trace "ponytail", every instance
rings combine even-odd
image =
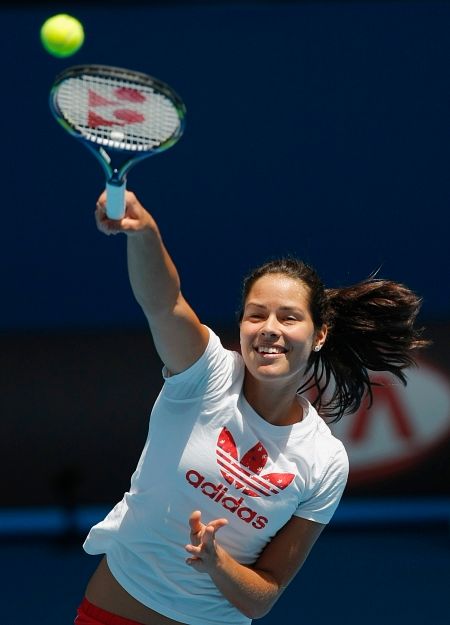
[[[341,288],[325,289],[329,309],[328,336],[320,354],[313,353],[310,363],[311,376],[317,391],[315,406],[325,416],[337,422],[345,413],[353,413],[358,409],[365,394],[369,397],[369,407],[373,401],[372,387],[376,384],[370,380],[369,371],[388,371],[406,386],[407,381],[404,370],[415,365],[414,352],[430,343],[421,337],[423,330],[414,326],[421,304],[421,299],[404,285],[388,280],[370,278],[355,285]],[[330,379],[334,379],[334,386],[325,400],[325,392],[330,386]]]
[[[369,371],[389,371],[406,386],[407,381],[404,370],[415,364],[415,351],[431,343],[421,337],[423,330],[416,327],[415,322],[421,306],[421,299],[403,284],[371,277],[355,285],[341,288],[326,289],[317,273],[311,266],[294,258],[283,258],[270,261],[254,270],[243,282],[242,307],[239,316],[241,321],[246,299],[255,281],[267,274],[283,274],[300,281],[308,287],[310,311],[316,331],[325,324],[328,329],[327,338],[320,352],[312,351],[307,368],[308,378],[298,392],[314,391],[316,395],[312,403],[323,417],[337,422],[344,414],[356,412],[367,393],[370,407],[373,400],[372,387],[376,384],[370,380]]]

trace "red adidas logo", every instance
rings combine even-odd
[[[218,437],[216,453],[221,472],[226,481],[236,489],[243,489],[243,494],[253,497],[263,496],[267,497],[279,493],[291,483],[295,476],[290,473],[270,473],[261,475],[269,457],[263,444],[259,442],[242,456],[242,460],[238,460],[237,446],[228,428],[223,428]],[[207,481],[204,475],[193,468],[186,472],[185,478],[190,485],[243,521],[256,529],[261,529],[265,527],[269,520],[247,506],[243,496],[237,498],[232,496],[225,485],[221,483],[217,484]]]
[[[291,483],[295,476],[291,473],[269,473],[261,475],[268,458],[268,454],[263,444],[259,442],[246,452],[239,462],[237,447],[232,435],[228,429],[224,427],[220,433],[218,438],[216,451],[217,459],[222,474],[225,480],[237,489],[243,489],[243,494],[253,497],[263,496],[268,497],[283,490]]]

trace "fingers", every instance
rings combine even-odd
[[[201,531],[202,527],[201,518],[201,512],[199,511],[193,511],[189,518],[189,524],[191,532],[191,534],[197,534]]]
[[[107,235],[113,235],[117,234],[121,232],[120,223],[121,220],[111,220],[107,217],[106,212],[106,203],[98,201],[96,205],[95,216],[96,224],[98,229],[103,233]]]
[[[113,235],[121,233],[129,235],[136,234],[149,228],[155,228],[156,224],[151,216],[140,203],[133,192],[126,191],[125,196],[126,204],[124,217],[117,220],[108,218],[106,211],[107,199],[105,190],[99,197],[96,206],[95,217],[97,228],[103,233],[107,235]]]
[[[207,529],[211,527],[212,527],[214,532],[218,531],[220,528],[228,524],[228,520],[225,518],[220,518],[210,522],[207,527]]]
[[[200,537],[197,540],[198,532],[195,536],[191,531],[191,537],[195,544],[190,544],[185,547],[188,552],[196,555],[200,555],[203,550],[208,547],[213,543],[215,532],[214,528],[210,525],[208,526],[204,526]]]
[[[121,230],[121,220],[112,220],[108,218],[106,211],[107,198],[106,191],[104,190],[98,199],[96,204],[95,217],[97,228],[102,232],[107,235],[118,234]]]
[[[215,540],[215,535],[218,530],[229,522],[225,519],[217,519],[212,521],[208,525],[200,524],[202,529],[195,534],[191,533],[191,539],[194,544],[189,544],[185,546],[185,550],[189,553],[189,557],[185,560],[187,564],[199,572],[203,572],[207,571],[212,567],[216,566],[218,555],[218,546]],[[193,513],[190,518],[194,523],[199,519],[199,513]]]
[[[202,528],[205,532],[208,528],[212,528],[213,533],[222,527],[228,524],[228,520],[225,518],[220,518],[209,522],[207,526],[202,523],[201,518],[201,511],[194,511],[189,518],[189,523],[191,534],[195,535],[202,531]]]
[[[206,525],[201,522],[201,511],[194,511],[189,518],[189,524],[191,532],[191,544],[185,546],[185,549],[195,558],[200,558],[201,556],[215,551],[215,534],[219,529],[228,524],[228,520],[224,518],[221,518],[213,520]]]

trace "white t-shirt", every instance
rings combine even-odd
[[[184,372],[170,377],[164,370],[165,382],[152,411],[147,441],[131,481],[130,489],[104,520],[91,529],[84,544],[86,552],[92,554],[106,553],[108,564],[114,576],[127,592],[143,604],[172,619],[191,625],[248,625],[251,621],[223,597],[209,576],[196,571],[185,563],[187,554],[184,548],[189,541],[188,519],[193,510],[201,510],[204,523],[225,516],[230,523],[218,531],[216,539],[236,560],[244,564],[253,563],[269,541],[293,515],[326,524],[331,518],[340,500],[348,476],[348,459],[344,448],[307,400],[299,396],[304,412],[303,421],[287,426],[274,426],[259,416],[245,400],[242,390],[245,367],[240,354],[224,349],[216,335],[210,330],[209,344],[201,358]]]

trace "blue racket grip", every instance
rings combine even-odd
[[[106,214],[109,219],[119,220],[123,218],[125,214],[125,198],[126,182],[119,184],[108,182],[106,184],[107,199],[106,206]]]

